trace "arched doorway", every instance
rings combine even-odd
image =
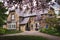
[[[28,22],[26,25],[26,29],[25,27],[26,31],[30,31],[30,28]]]
[[[35,29],[37,32],[40,28],[40,27],[39,23],[35,23],[36,26]]]

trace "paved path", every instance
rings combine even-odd
[[[50,35],[46,34],[36,31],[32,32],[34,31],[29,31],[31,32],[27,31],[25,32],[13,34],[9,34],[5,35],[2,36],[13,36],[24,35],[28,35],[37,36],[41,36],[50,40],[60,40],[60,37]]]

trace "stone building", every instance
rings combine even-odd
[[[8,11],[9,11],[8,16],[6,22],[6,23],[4,26],[3,24],[3,28],[10,30],[14,30],[12,29],[16,30],[27,31],[37,31],[41,28],[45,28],[47,24],[45,20],[47,20],[45,19],[49,16],[48,14],[49,6],[46,4],[46,0],[40,0],[36,1],[38,0],[32,0],[34,1],[30,0],[26,1],[28,0],[23,0],[19,1],[15,0],[11,1],[13,0],[8,0],[7,2],[6,0],[4,1],[5,5],[4,3],[5,7],[7,7]]]

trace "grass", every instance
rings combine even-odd
[[[19,35],[21,36],[14,36],[4,37],[0,37],[0,40],[48,40],[44,38],[43,37],[35,36],[23,36]]]

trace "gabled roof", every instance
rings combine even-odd
[[[50,5],[50,7],[51,7],[55,10],[60,10],[60,5],[56,2],[54,2],[54,5]]]
[[[60,6],[57,2],[54,2],[54,5],[50,5],[50,8],[51,6],[54,10],[56,15],[57,14],[58,15],[59,14]]]
[[[47,8],[46,10],[45,8],[43,13],[43,9],[42,9],[36,13],[38,14],[36,15],[47,14],[48,12]]]
[[[16,14],[17,12],[19,16],[23,17],[27,17],[36,16],[38,14],[34,13],[31,13],[27,11],[27,13],[23,13],[25,12],[20,10],[21,9],[16,9],[15,12],[16,10]]]
[[[24,18],[23,21],[20,22],[20,24],[27,24],[29,20],[29,18]]]
[[[29,13],[29,14],[22,14],[24,15],[20,17],[27,17],[36,16],[38,14],[34,13],[31,13],[33,14]]]

